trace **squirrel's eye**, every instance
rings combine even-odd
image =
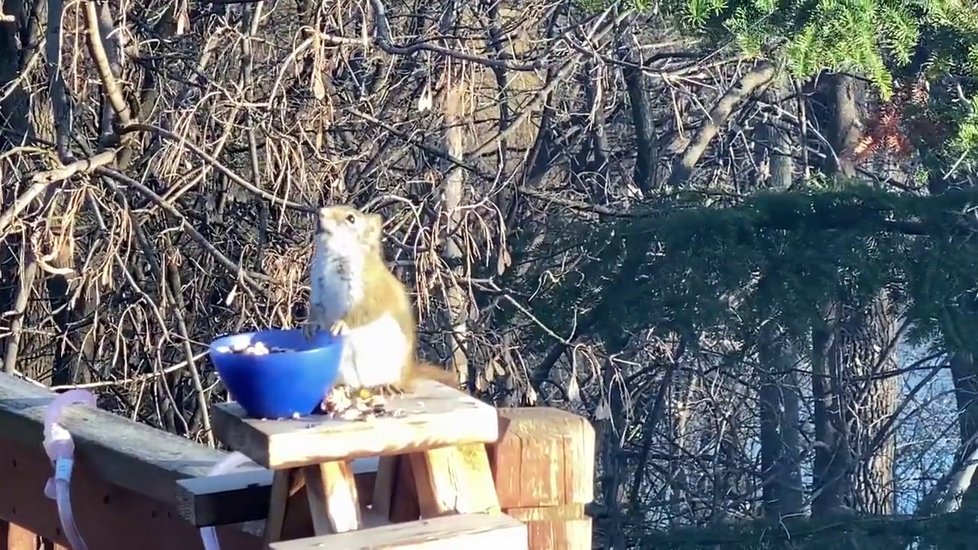
[[[349,213],[345,219],[346,222],[352,225],[356,223],[356,217],[355,215],[351,213],[350,215]]]

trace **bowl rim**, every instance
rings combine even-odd
[[[219,351],[215,345],[219,341],[236,336],[250,335],[254,334],[272,332],[290,332],[303,330],[299,328],[288,329],[276,328],[270,328],[268,329],[261,329],[242,332],[232,333],[225,334],[212,339],[208,346],[208,351],[210,354],[230,356],[231,355],[239,355],[229,351]],[[303,350],[289,350],[274,355],[294,355],[320,353],[343,343],[343,339],[341,335],[330,335],[331,340],[327,345],[319,346]]]

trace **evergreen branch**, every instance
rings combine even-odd
[[[665,229],[682,231],[682,226],[697,231],[775,230],[804,232],[833,231],[878,232],[916,236],[960,236],[974,233],[978,226],[967,223],[964,213],[978,203],[978,190],[968,189],[948,192],[937,196],[920,196],[897,194],[866,186],[852,184],[844,191],[760,193],[734,206],[723,208],[684,204],[659,205],[642,213],[634,213],[633,229],[642,232],[652,231],[658,233]]]

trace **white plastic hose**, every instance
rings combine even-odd
[[[46,408],[44,418],[44,433],[43,446],[54,468],[54,476],[48,479],[43,491],[46,496],[56,501],[61,527],[70,545],[73,550],[87,550],[87,546],[81,537],[76,526],[71,506],[70,493],[70,480],[73,468],[74,445],[70,433],[58,422],[65,407],[76,403],[96,407],[96,397],[88,391],[76,389],[57,395]]]
[[[233,452],[216,465],[208,472],[208,476],[213,476],[225,474],[237,467],[251,461],[247,456],[239,452]],[[210,526],[200,528],[202,540],[205,550],[220,550],[220,546],[215,527]]]

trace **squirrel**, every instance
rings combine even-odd
[[[401,394],[411,390],[418,379],[431,379],[456,388],[457,382],[451,373],[436,366],[417,361],[417,325],[406,287],[389,269],[385,263],[381,244],[383,219],[380,215],[363,212],[351,206],[339,205],[317,209],[313,256],[310,267],[310,304],[308,318],[303,330],[308,338],[317,331],[328,330],[332,335],[344,337],[344,347],[336,386],[345,386],[349,389],[379,393]]]

